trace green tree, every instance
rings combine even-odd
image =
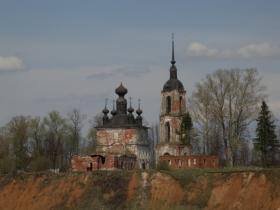
[[[13,117],[11,121],[7,124],[8,136],[8,137],[11,141],[13,146],[13,152],[15,157],[16,165],[16,169],[25,170],[28,164],[29,159],[28,152],[28,133],[30,117],[20,116],[16,116],[18,117]]]
[[[193,135],[193,124],[192,119],[188,111],[183,117],[182,120],[179,133],[181,143],[185,145],[191,145],[191,143]]]
[[[275,133],[275,129],[274,120],[272,119],[272,115],[265,101],[262,102],[261,110],[257,119],[256,137],[254,140],[254,144],[255,150],[259,152],[261,160],[263,167],[274,164],[274,159],[276,151],[278,146],[277,141],[277,137]]]
[[[12,144],[11,144],[7,134],[7,128],[5,127],[1,127],[0,130],[0,174],[4,174],[13,172],[15,169],[15,158],[12,157],[14,156],[10,149]]]
[[[68,134],[67,132],[68,130],[65,119],[60,116],[59,112],[55,111],[53,111],[48,114],[48,116],[44,118],[43,125],[45,133],[45,144],[46,152],[51,162],[54,169],[58,167],[62,167],[62,166],[64,159],[64,155],[63,157],[64,151],[64,147],[63,147]]]
[[[43,156],[45,154],[43,142],[44,136],[43,126],[41,122],[40,117],[35,117],[30,119],[29,132],[30,145],[32,150],[31,153],[32,153],[32,157],[35,158],[39,156]]]

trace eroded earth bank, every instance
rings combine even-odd
[[[79,173],[61,174],[57,175],[44,173],[34,174],[21,174],[14,176],[1,176],[0,181],[0,210],[71,210],[75,209],[79,210],[92,209],[100,210],[119,209],[147,209],[196,210],[200,209],[213,210],[280,210],[280,170],[255,171],[207,171],[197,170],[157,171],[124,171],[84,173]]]

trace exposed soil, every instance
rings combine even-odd
[[[136,209],[179,210],[183,209],[192,210],[197,210],[201,209],[208,210],[280,210],[280,177],[278,172],[276,173],[270,171],[252,172],[225,173],[221,172],[217,173],[205,173],[190,179],[190,175],[191,171],[180,171],[180,177],[169,173],[152,171],[144,172],[139,171],[131,172],[100,172],[84,174],[63,174],[59,175],[47,174],[39,174],[19,175],[15,177],[0,177],[0,210],[47,210],[102,209],[106,210],[113,209]]]

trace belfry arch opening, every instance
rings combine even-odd
[[[168,115],[171,111],[171,97],[169,96],[167,96],[166,101],[166,112]]]
[[[170,128],[170,124],[171,123],[167,122],[165,124],[165,140],[168,144],[170,141],[171,134],[170,131],[171,133]]]
[[[182,103],[183,99],[182,101],[182,96],[180,96],[179,99],[179,111],[181,114],[182,110],[182,105],[183,107]]]

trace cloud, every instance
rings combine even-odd
[[[250,44],[240,48],[237,52],[238,54],[239,55],[246,58],[249,57],[267,57],[272,56],[279,55],[280,51],[279,47],[274,47],[272,46],[268,43],[261,43],[257,44]]]
[[[22,70],[24,67],[23,61],[22,60],[18,58],[13,56],[7,57],[1,57],[0,55],[0,71],[7,71]]]
[[[278,46],[272,46],[271,44],[264,42],[265,43],[249,44],[241,47],[237,49],[218,49],[209,47],[206,45],[199,42],[192,42],[187,48],[187,56],[195,57],[222,58],[252,58],[271,57],[280,56],[280,47]]]
[[[188,55],[193,56],[197,56],[201,57],[200,56],[204,57],[204,56],[208,57],[212,57],[217,56],[218,52],[218,50],[213,48],[209,48],[205,45],[201,43],[197,42],[194,42],[190,44],[187,50]]]
[[[112,78],[118,76],[125,76],[131,78],[142,76],[145,74],[150,72],[151,71],[149,68],[145,67],[126,66],[114,66],[104,69],[102,69],[102,72],[97,72],[87,76],[88,79],[103,80],[110,78]]]

